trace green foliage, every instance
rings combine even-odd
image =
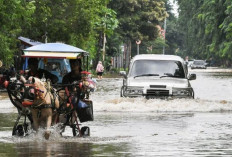
[[[99,53],[102,48],[101,41],[101,34],[105,33],[107,38],[106,53],[108,62],[111,56],[116,56],[121,53],[121,46],[125,43],[132,48],[132,55],[136,54],[136,46],[135,41],[139,39],[142,40],[141,48],[141,52],[146,53],[162,53],[162,49],[165,44],[165,46],[168,54],[174,54],[176,50],[182,42],[180,38],[183,34],[178,32],[177,20],[171,12],[170,13],[171,8],[167,0],[93,0],[7,0],[0,0],[0,24],[1,28],[0,35],[0,59],[6,64],[11,64],[13,56],[18,50],[17,46],[18,42],[18,36],[24,36],[44,43],[46,38],[48,42],[63,42],[87,50],[90,54],[91,59],[99,57]],[[221,26],[222,31],[228,32],[226,38],[228,38],[228,42],[221,46],[227,49],[230,47],[229,39],[230,39],[232,35],[231,31],[232,29],[228,18]],[[163,26],[163,22],[166,17],[168,17],[167,22],[168,29],[165,43],[160,37],[157,27],[157,25]],[[231,8],[229,6],[225,14],[231,14]],[[214,30],[210,27],[206,29],[209,33]],[[203,16],[198,15],[198,19],[204,19]],[[152,47],[152,51],[149,51],[148,47]],[[214,49],[211,44],[210,48]],[[224,54],[227,55],[227,50]],[[232,2],[227,1],[228,4]]]
[[[122,41],[126,44],[129,50],[131,49],[130,55],[133,56],[137,54],[137,50],[135,40],[140,40],[143,42],[140,46],[140,53],[148,53],[148,47],[154,47],[152,54],[153,53],[162,53],[162,46],[165,43],[159,39],[159,34],[157,26],[163,23],[164,19],[168,16],[165,5],[166,0],[155,0],[157,1],[151,0],[112,0],[109,4],[110,8],[116,11],[118,20],[119,22],[118,26],[115,30],[116,35],[112,35],[114,39],[109,38],[107,44],[108,49],[107,51],[108,55],[116,56],[116,55],[120,54],[120,46],[122,45]]]
[[[13,54],[17,51],[17,37],[22,31],[21,25],[25,22],[26,23],[28,19],[26,18],[33,12],[30,8],[31,3],[25,6],[28,10],[23,10],[26,9],[22,6],[24,5],[22,1],[16,0],[3,0],[1,1],[0,2],[0,25],[1,29],[0,34],[0,59],[3,60],[4,64],[8,65],[12,63],[12,58]]]
[[[111,34],[111,36],[107,38],[107,44],[106,49],[107,55],[112,57],[120,55],[122,53],[121,50],[121,45],[123,44],[122,41],[120,34],[119,34],[116,32],[114,32],[112,36]]]
[[[86,50],[90,52],[92,58],[96,56],[96,44],[98,41],[98,31],[97,24],[102,21],[107,27],[103,30],[108,34],[112,34],[113,30],[117,27],[116,13],[112,10],[107,8],[108,0],[55,0],[57,1],[49,0],[32,0],[28,1],[24,0],[0,0],[0,24],[1,28],[0,37],[0,57],[4,60],[4,64],[12,62],[12,57],[17,50],[17,37],[21,35],[44,43],[47,36],[48,42],[62,42],[76,46]]]
[[[184,43],[182,49],[186,52],[185,55],[189,55],[195,58],[207,59],[212,57],[219,61],[223,64],[227,61],[232,61],[232,53],[231,49],[232,43],[232,0],[194,0],[190,1],[186,0],[177,0],[180,8],[179,21],[179,27],[183,29],[184,35]]]
[[[151,0],[120,0],[114,1],[114,0],[109,3],[110,8],[111,8],[117,12],[119,22],[119,26],[117,30],[118,33],[123,37],[124,41],[129,40],[134,41],[139,39],[142,40],[153,40],[157,38],[158,34],[157,28],[156,25],[160,22],[164,20],[167,15],[166,9],[165,8],[165,4],[163,0],[155,0],[157,1]]]
[[[113,10],[106,7],[103,7],[100,14],[101,15],[99,19],[98,18],[96,22],[95,23],[95,29],[99,31],[103,32],[110,36],[111,35],[112,35],[114,30],[118,27],[118,21],[116,17],[117,13]]]
[[[140,54],[162,54],[163,52],[163,47],[164,45],[167,49],[168,46],[163,39],[163,38],[158,37],[157,39],[149,41],[143,42],[141,44],[139,50],[140,48]],[[132,54],[133,56],[137,54],[137,45],[133,45],[132,48],[133,52],[132,50]]]

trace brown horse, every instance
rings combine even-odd
[[[55,93],[54,89],[50,86],[50,82],[43,82],[39,79],[34,77],[30,77],[27,81],[22,75],[20,80],[24,83],[23,99],[24,99],[22,103],[24,107],[29,107],[31,111],[32,115],[33,123],[33,129],[37,132],[40,127],[46,129],[44,135],[45,139],[49,139],[50,133],[49,129],[54,122],[56,118],[52,118],[56,116],[56,112],[55,110],[59,108],[59,103],[58,99],[55,95]]]

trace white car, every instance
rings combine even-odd
[[[194,60],[191,66],[191,69],[206,69],[206,65],[207,63],[203,60]]]
[[[143,96],[147,98],[194,98],[194,91],[190,84],[189,80],[196,80],[196,75],[194,74],[188,75],[188,70],[187,66],[182,58],[178,56],[170,55],[155,55],[146,54],[142,55],[138,55],[134,57],[131,61],[128,76],[124,71],[120,72],[124,77],[123,81],[123,85],[121,88],[121,97],[134,97]]]

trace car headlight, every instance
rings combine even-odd
[[[191,91],[188,89],[173,89],[172,93],[174,97],[175,96],[190,96],[191,95]]]
[[[129,94],[142,95],[143,93],[143,88],[140,88],[136,87],[138,88],[135,87],[133,88],[127,88],[126,93]]]

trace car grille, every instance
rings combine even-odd
[[[150,85],[150,88],[166,88],[166,85]]]
[[[167,90],[160,90],[148,89],[147,91],[147,95],[152,96],[169,96],[169,91]]]

